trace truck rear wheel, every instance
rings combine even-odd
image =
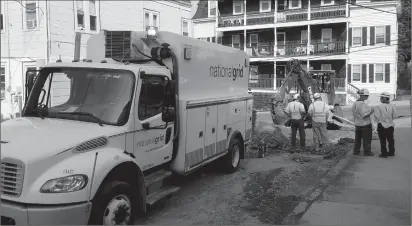
[[[110,181],[103,185],[102,189],[96,195],[92,203],[92,210],[91,215],[89,221],[89,225],[130,225],[134,223],[135,216],[136,210],[136,202],[133,194],[133,190],[131,185],[125,182],[117,181]]]
[[[240,163],[240,154],[242,146],[242,142],[235,138],[236,139],[232,139],[229,145],[228,154],[223,158],[224,170],[227,173],[233,173],[237,171],[239,167]]]

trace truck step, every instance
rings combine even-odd
[[[147,196],[146,200],[146,204],[150,206],[151,206],[157,202],[164,199],[168,197],[170,197],[177,193],[180,189],[180,187],[174,186],[166,186],[168,187],[164,187],[151,194]]]
[[[172,172],[170,171],[165,170],[162,170],[155,172],[151,174],[146,177],[145,178],[145,186],[146,188],[158,182],[163,180],[168,177],[172,175]]]

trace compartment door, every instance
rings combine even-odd
[[[251,100],[247,100],[246,113],[247,111],[246,118],[246,128],[245,137],[245,141],[247,141],[251,139],[252,132],[252,128],[253,108],[253,99],[249,99]]]
[[[206,120],[205,122],[206,112],[206,107],[199,108],[191,108],[187,109],[187,132],[186,130],[187,136],[186,143],[185,166],[185,172],[189,171],[192,168],[199,165],[203,161],[204,157],[205,132],[205,128]]]
[[[217,106],[218,114],[218,121],[216,131],[217,131],[217,135],[216,154],[223,153],[226,149],[227,143],[227,135],[228,121],[229,107],[228,103],[224,104],[221,104]]]
[[[206,107],[206,125],[205,140],[205,144],[204,159],[208,159],[216,154],[217,131],[217,117],[218,119],[217,105],[213,105],[215,106],[210,106]]]

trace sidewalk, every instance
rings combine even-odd
[[[396,120],[397,126],[395,130],[396,148],[396,156],[386,159],[381,159],[376,156],[372,157],[352,157],[349,164],[335,183],[329,186],[324,193],[322,199],[314,203],[310,207],[300,220],[299,224],[306,225],[406,225],[411,225],[411,196],[410,192],[411,186],[411,167],[410,163],[412,142],[411,141],[412,134],[410,117]],[[373,140],[372,144],[373,152],[377,155],[380,153],[379,140]]]

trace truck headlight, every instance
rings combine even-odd
[[[78,191],[84,188],[87,184],[88,179],[86,175],[73,175],[69,176],[60,178],[52,179],[48,181],[41,187],[40,192],[43,193],[64,193]]]

